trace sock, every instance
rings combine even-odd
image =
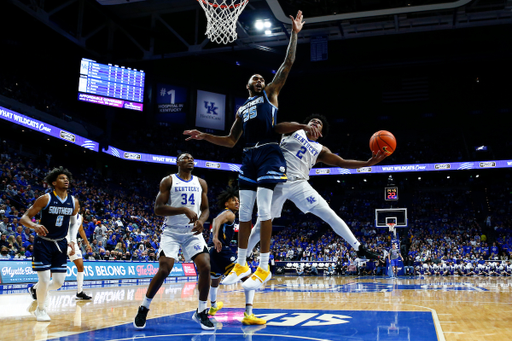
[[[246,264],[247,249],[238,248],[238,256],[237,263],[241,265],[241,266],[245,266]]]
[[[84,276],[84,272],[78,272],[77,275],[77,293],[81,293],[83,290],[83,284]]]
[[[358,240],[357,243],[353,246],[355,251],[359,251],[359,248],[361,244]]]
[[[255,294],[255,290],[244,290],[245,292],[246,302],[246,306],[245,311],[248,316],[252,315],[253,303]]]
[[[198,308],[198,312],[202,312],[207,309],[207,301],[203,301],[199,300]]]
[[[268,271],[269,271],[269,257],[270,253],[260,253],[260,263],[259,265],[263,270]]]
[[[147,308],[148,310],[151,303],[152,299],[149,298],[145,296],[143,301],[141,305]]]
[[[210,287],[210,294],[211,306],[215,308],[217,307],[217,303],[216,303],[218,287]]]
[[[252,315],[253,306],[251,305],[247,305],[246,303],[245,312],[248,316]]]

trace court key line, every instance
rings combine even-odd
[[[196,333],[176,334],[159,335],[145,336],[144,338],[146,339],[160,337],[188,336],[207,335],[241,335],[243,336],[248,334],[240,333],[220,333],[213,332],[209,333],[201,334]],[[293,335],[271,334],[263,334],[260,333],[252,335],[256,336],[262,336],[281,337],[294,339],[298,339],[318,341],[334,341],[331,339],[323,339],[315,338],[300,336]],[[134,337],[130,337],[126,338],[118,339],[112,339],[108,341],[117,341],[134,340]]]

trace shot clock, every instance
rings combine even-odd
[[[398,187],[396,186],[388,186],[390,187],[385,187],[385,201],[398,201]]]

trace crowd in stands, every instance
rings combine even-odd
[[[509,260],[512,246],[511,185],[509,178],[505,177],[503,182],[488,187],[487,198],[493,209],[492,215],[477,219],[472,204],[473,197],[461,180],[455,187],[432,191],[436,184],[425,181],[423,190],[415,189],[407,205],[410,213],[409,228],[407,232],[408,251],[405,255],[411,267],[430,265],[478,263],[489,261]],[[69,191],[78,198],[84,220],[83,227],[93,250],[89,253],[81,243],[84,259],[97,260],[132,260],[155,261],[163,218],[153,214],[153,202],[158,182],[124,179],[113,182],[91,167],[74,172],[74,184]],[[7,142],[2,144],[0,158],[0,231],[2,235],[0,242],[0,258],[22,259],[30,257],[33,251],[34,231],[20,225],[19,220],[36,198],[50,189],[42,180],[53,165],[44,163],[13,153]],[[290,202],[284,206],[282,217],[274,222],[275,226],[271,249],[273,261],[302,261],[308,263],[332,262],[338,265],[334,272],[353,273],[349,268],[356,259],[355,252],[323,222],[313,215],[300,213]],[[358,239],[370,249],[384,255],[391,246],[391,234],[385,229],[377,229],[374,225],[374,208],[383,206],[378,196],[356,191],[346,191],[341,195],[330,188],[320,188],[319,191],[346,222]],[[210,221],[217,215],[215,196],[226,186],[225,182],[209,183]],[[251,267],[257,268],[257,250],[250,262]],[[379,272],[378,264],[372,268],[361,268],[361,271]],[[209,239],[209,230],[205,229],[205,239]],[[443,180],[436,180],[438,186],[443,184]]]

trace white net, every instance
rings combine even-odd
[[[236,25],[239,16],[247,4],[249,0],[197,0],[206,13],[207,23],[206,35],[210,41],[220,44],[229,44],[237,39]]]

